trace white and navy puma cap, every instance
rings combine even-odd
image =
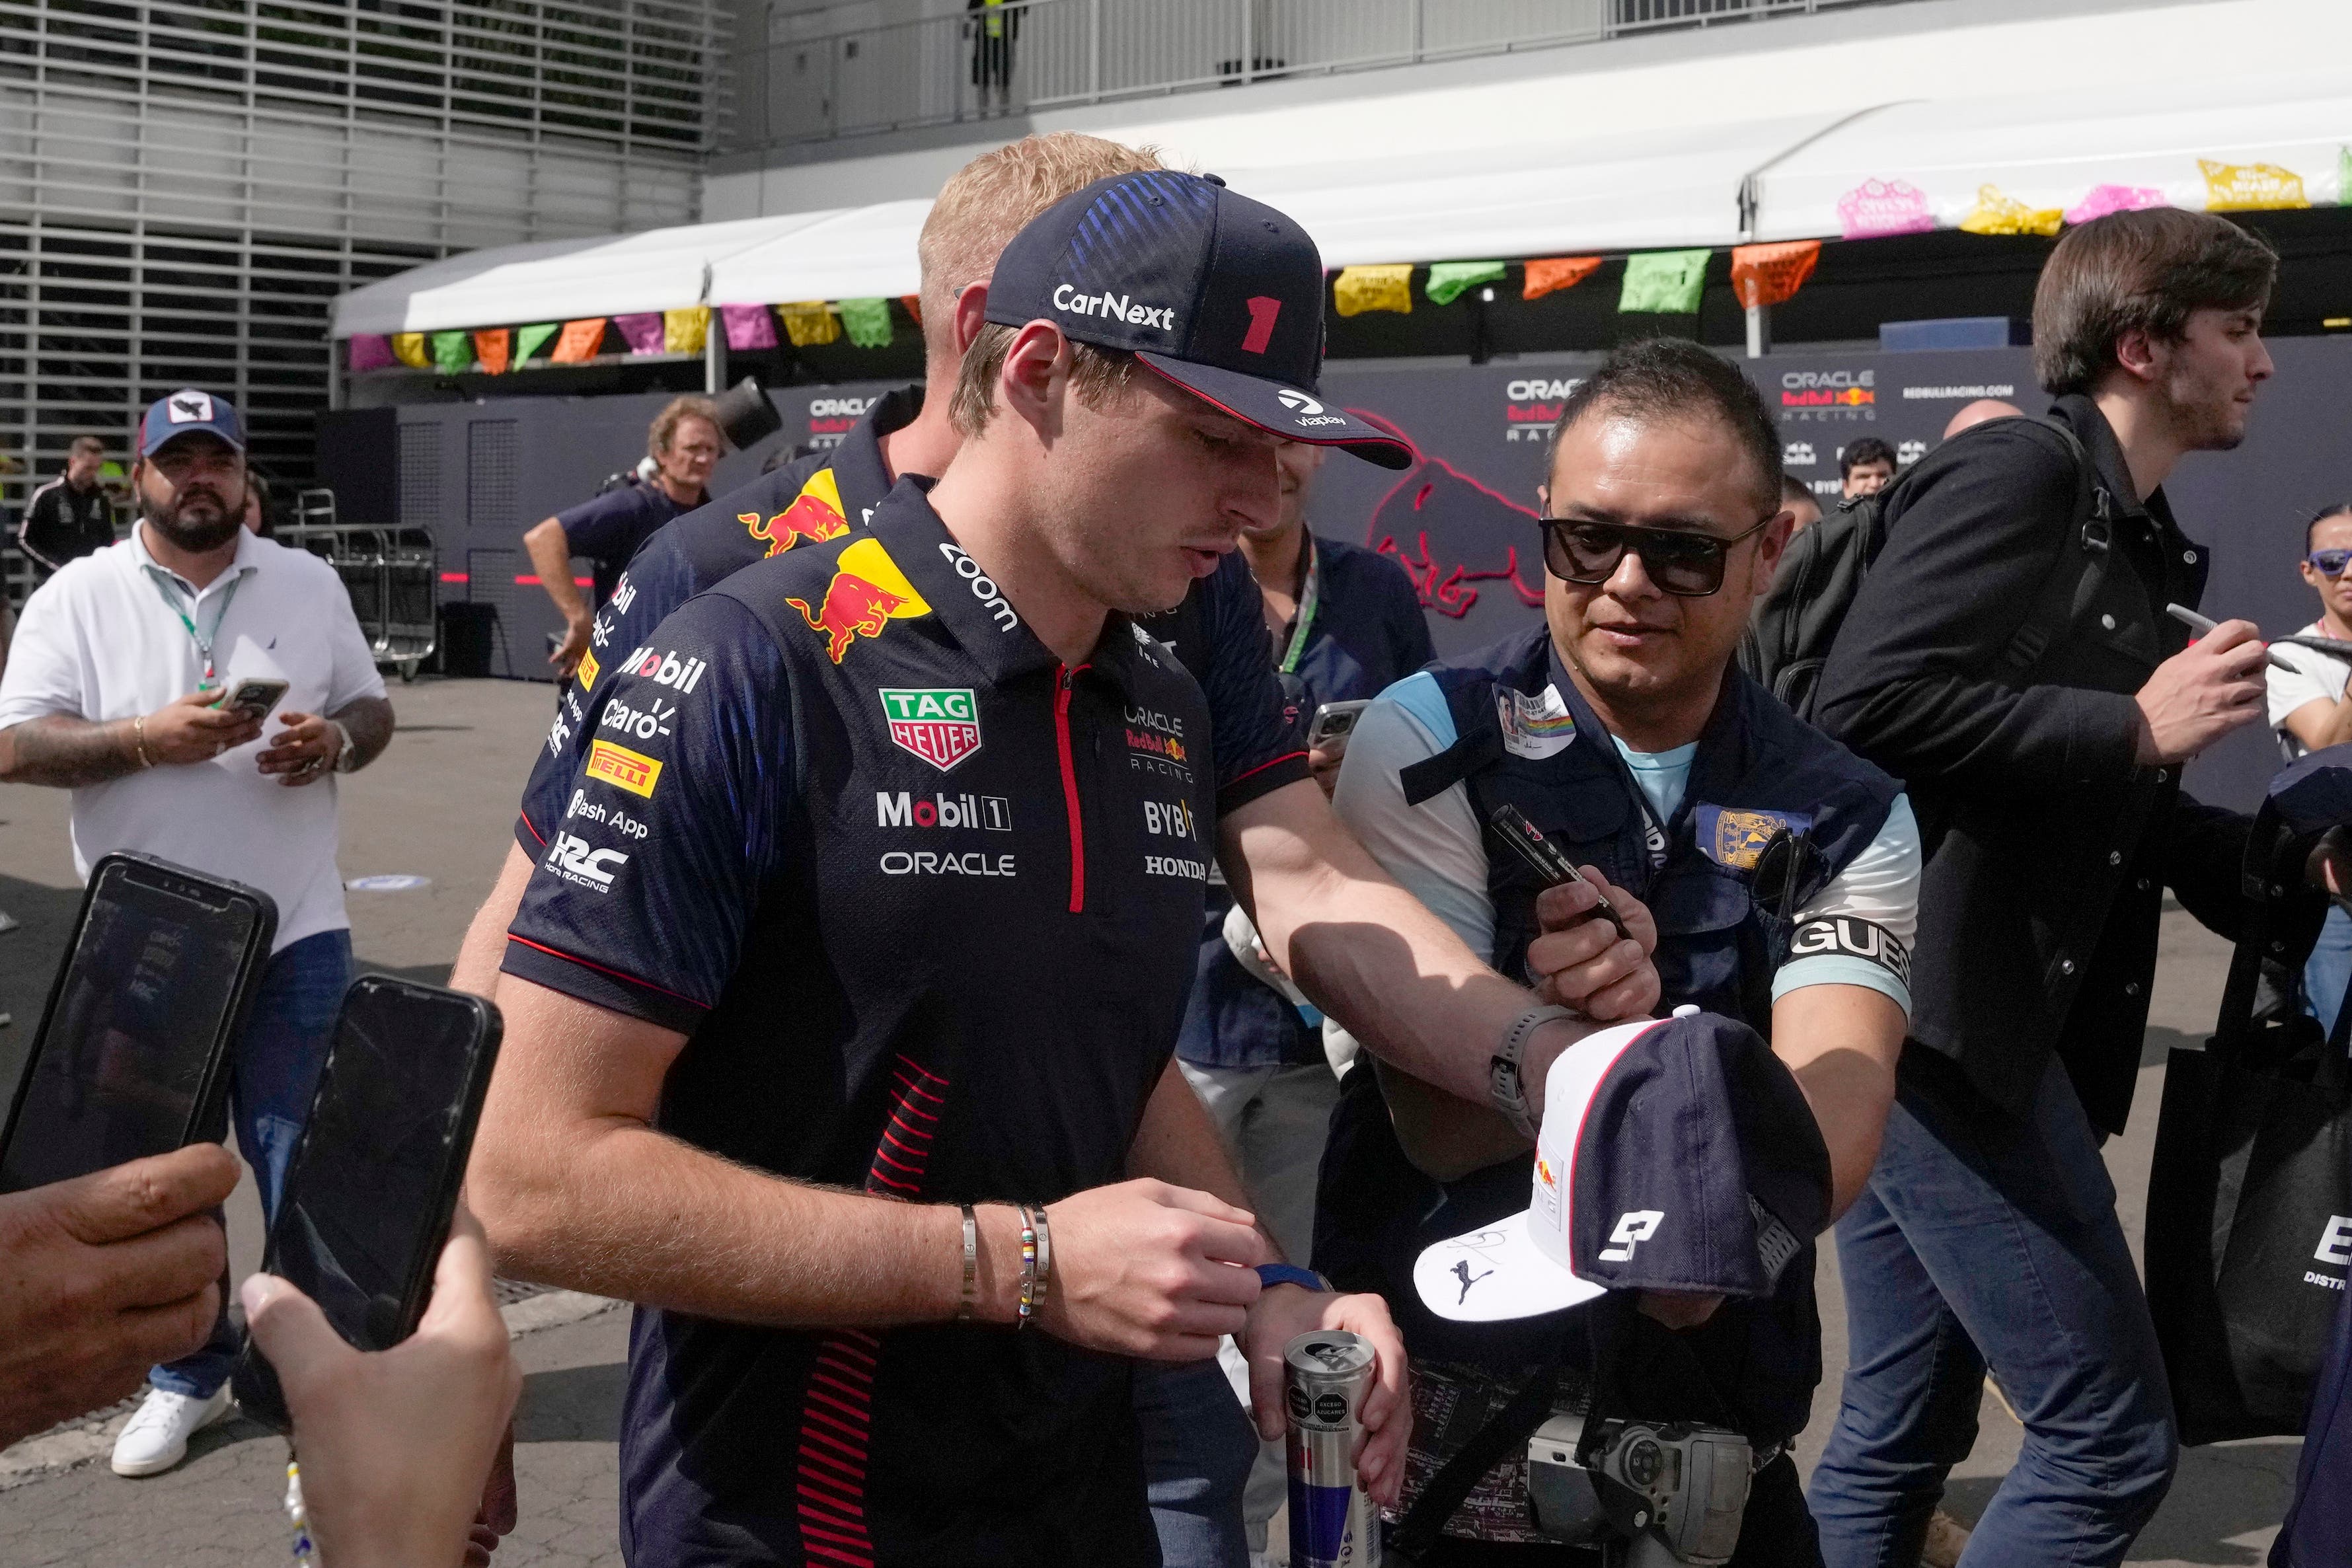
[[[1601,1030],[1568,1049],[1549,1070],[1529,1208],[1490,1227],[1429,1246],[1415,1262],[1414,1283],[1425,1305],[1443,1319],[1495,1322],[1560,1311],[1622,1288],[1755,1297],[1770,1294],[1786,1266],[1829,1219],[1830,1170],[1827,1150],[1799,1085],[1758,1034],[1740,1022],[1684,1007],[1667,1020],[1644,1020]]]
[[[1342,447],[1380,465],[1402,469],[1417,460],[1411,444],[1321,399],[1318,383],[1324,340],[1324,275],[1318,251],[1304,229],[1284,214],[1225,188],[1217,177],[1156,170],[1097,180],[1034,218],[1003,249],[990,281],[985,319],[1009,327],[1050,319],[1071,340],[1133,352],[1149,370],[1245,423],[1290,441]]]

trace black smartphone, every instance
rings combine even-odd
[[[1588,882],[1572,860],[1515,807],[1507,802],[1497,806],[1488,818],[1487,830],[1549,886],[1570,882]],[[1592,913],[1606,920],[1621,938],[1631,938],[1631,932],[1604,897]]]
[[[303,1134],[291,1157],[261,1267],[307,1292],[346,1341],[362,1351],[386,1350],[412,1334],[427,1304],[503,1030],[497,1009],[479,998],[386,976],[369,974],[348,990]],[[245,1413],[281,1432],[289,1425],[274,1372],[248,1337],[233,1371],[234,1392]]]
[[[224,698],[214,706],[242,710],[249,719],[257,723],[267,717],[290,688],[290,683],[283,679],[252,677],[238,680]]]
[[[267,894],[148,856],[118,852],[102,857],[92,869],[73,936],[0,1129],[0,1193],[26,1190],[225,1135],[228,1051],[248,1015],[274,937],[278,912]]]

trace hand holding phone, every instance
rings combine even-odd
[[[290,683],[283,679],[248,677],[238,680],[215,706],[242,712],[254,725],[259,725],[290,689]]]
[[[367,975],[348,991],[303,1134],[289,1161],[264,1258],[264,1272],[282,1278],[310,1299],[341,1339],[359,1351],[385,1351],[407,1339],[423,1317],[434,1270],[448,1230],[502,1029],[495,1008],[478,998],[382,975]],[[249,1339],[232,1373],[237,1398],[250,1416],[283,1431],[289,1416],[270,1364]]]
[[[259,1273],[246,1281],[242,1294],[251,1336],[276,1370],[299,1452],[305,1508],[323,1560],[341,1565],[452,1563],[461,1561],[521,1382],[492,1293],[489,1259],[481,1228],[461,1207],[452,1215],[449,1239],[439,1250],[428,1307],[413,1334],[393,1348],[371,1354],[352,1348],[313,1300],[283,1279]]]
[[[221,688],[212,686],[186,694],[147,716],[136,726],[133,747],[142,747],[145,761],[159,766],[208,762],[224,752],[260,737],[261,721],[240,708],[223,706]]]
[[[216,1284],[226,1263],[225,1237],[209,1211],[226,1199],[237,1183],[238,1163],[218,1145],[202,1144],[26,1192],[0,1196],[0,1446],[109,1404],[139,1389],[152,1364],[192,1353],[203,1345],[220,1306]]]
[[[1337,753],[1343,752],[1353,729],[1364,710],[1370,706],[1370,699],[1356,699],[1326,703],[1319,706],[1311,719],[1307,737],[1307,744],[1310,749]]]
[[[277,911],[267,894],[142,855],[117,852],[94,865],[77,925],[0,1130],[0,1192],[23,1192],[225,1135],[227,1052],[250,1008],[274,936]]]

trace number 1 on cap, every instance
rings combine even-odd
[[[1245,301],[1251,319],[1251,325],[1243,341],[1243,350],[1254,354],[1265,353],[1283,303],[1280,299],[1268,297],[1252,297]]]

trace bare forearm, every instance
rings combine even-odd
[[[357,759],[356,766],[363,768],[378,757],[387,746],[394,727],[394,711],[387,697],[362,697],[330,716],[344,728]]]
[[[1492,971],[1445,924],[1392,880],[1332,817],[1329,832],[1318,836],[1319,855],[1306,862],[1284,853],[1252,855],[1255,828],[1242,827],[1222,859],[1228,879],[1247,904],[1268,951],[1309,998],[1385,1062],[1475,1107],[1487,1104],[1490,1054],[1512,1022],[1537,1001],[1531,992]],[[1555,1025],[1531,1042],[1528,1062],[1531,1098],[1540,1091],[1542,1067],[1580,1032]]]
[[[1859,985],[1811,986],[1790,993],[1774,1006],[1773,1051],[1789,1068],[1807,1099],[1830,1155],[1832,1196],[1831,1218],[1840,1217],[1862,1194],[1876,1160],[1895,1088],[1895,1068],[1906,1029],[1905,1014],[1890,998]]]
[[[779,1178],[694,1147],[647,1124],[683,1036],[606,1011],[509,975],[500,977],[497,998],[508,1031],[484,1108],[467,1180],[468,1202],[481,1219],[505,1273],[695,1315],[772,1326],[885,1325],[952,1319],[961,1296],[961,1224],[955,1207],[901,1203]],[[982,1209],[982,1315],[1007,1319],[1018,1273],[1017,1216],[998,1205]]]
[[[50,715],[23,722],[0,734],[0,781],[35,784],[60,788],[78,788],[109,781],[142,770],[132,719],[96,723],[63,715]]]
[[[955,1315],[961,1279],[961,1217],[949,1206],[907,1204],[792,1182],[728,1162],[644,1125],[619,1121],[551,1129],[530,1141],[532,1170],[518,1171],[520,1161],[478,1157],[468,1179],[498,1250],[500,1270],[516,1277],[701,1316],[776,1327],[881,1326],[947,1320]]]
[[[489,998],[495,998],[509,933],[533,871],[533,862],[518,843],[510,843],[499,879],[470,923],[448,980],[449,988]]]
[[[1131,1177],[1153,1177],[1177,1186],[1205,1192],[1242,1210],[1254,1208],[1233,1156],[1214,1123],[1171,1058],[1148,1103],[1129,1154],[1128,1173]],[[1262,1222],[1257,1225],[1272,1257],[1280,1260],[1282,1251]]]
[[[586,617],[587,607],[572,578],[571,554],[567,538],[559,521],[551,517],[526,532],[523,541],[543,588],[567,622],[575,622]]]

